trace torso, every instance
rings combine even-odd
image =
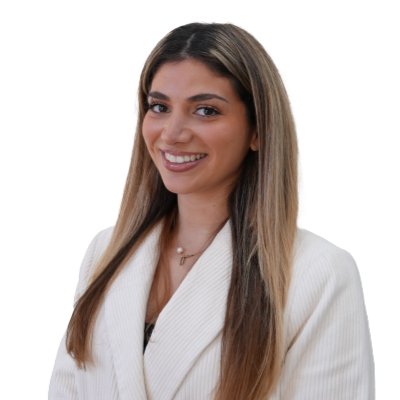
[[[201,254],[185,259],[184,265],[180,265],[180,261],[181,255],[176,252],[177,247],[175,243],[173,243],[168,247],[166,261],[168,264],[171,292],[168,300],[171,298],[196,262],[201,255]],[[157,285],[156,281],[154,280],[151,288],[147,305],[147,309],[145,323],[155,323],[158,315],[151,318],[157,307],[157,294],[159,290],[161,291],[163,285]],[[158,270],[161,266],[160,264],[157,267]],[[164,293],[159,293],[161,297]]]

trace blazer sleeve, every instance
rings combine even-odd
[[[66,332],[65,332],[58,350],[54,367],[50,382],[49,393],[48,400],[78,400],[77,386],[75,380],[75,374],[77,371],[77,367],[72,357],[67,353],[66,346]],[[101,231],[93,238],[88,247],[83,260],[81,264],[78,283],[74,298],[74,305],[83,293],[87,285],[90,270],[92,265],[96,247]]]
[[[360,277],[356,263],[350,253],[336,246],[321,254],[302,273],[296,284],[290,305],[288,336],[289,344],[284,363],[279,387],[279,400],[371,400],[375,399],[374,365],[371,340]]]

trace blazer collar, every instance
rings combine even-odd
[[[136,399],[147,399],[146,388],[149,398],[169,400],[173,398],[180,385],[200,354],[207,346],[222,330],[225,318],[226,302],[230,281],[232,264],[231,233],[229,220],[214,239],[212,243],[200,257],[160,314],[143,358],[144,325],[148,298],[159,256],[157,246],[162,227],[162,222],[156,226],[129,260],[111,287],[105,302],[106,322],[121,400]]]

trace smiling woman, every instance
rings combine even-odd
[[[146,61],[139,83],[139,114],[133,152],[119,215],[115,225],[98,233],[90,244],[82,264],[72,317],[59,349],[50,385],[49,399],[126,400],[130,399],[175,400],[266,400],[369,400],[374,398],[374,368],[368,323],[357,265],[349,253],[311,232],[297,227],[298,204],[297,177],[298,150],[295,127],[288,97],[277,69],[261,44],[251,35],[235,25],[193,23],[174,29],[159,42]]]
[[[154,76],[148,98],[148,110],[143,122],[143,136],[151,156],[159,171],[166,188],[172,192],[181,194],[190,193],[207,196],[212,192],[220,192],[220,196],[225,197],[230,194],[226,190],[237,181],[242,162],[249,149],[257,150],[256,130],[249,125],[246,116],[246,107],[237,94],[229,79],[219,76],[203,63],[194,59],[188,59],[183,61],[165,63]],[[189,159],[196,156],[196,161]],[[187,172],[184,174],[177,174],[177,172]]]

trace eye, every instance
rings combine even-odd
[[[167,112],[168,108],[163,104],[155,102],[153,103],[151,103],[148,108],[153,112],[158,114],[161,113]]]
[[[196,109],[198,115],[206,117],[211,117],[220,114],[216,109],[212,107],[207,107],[203,106]]]

